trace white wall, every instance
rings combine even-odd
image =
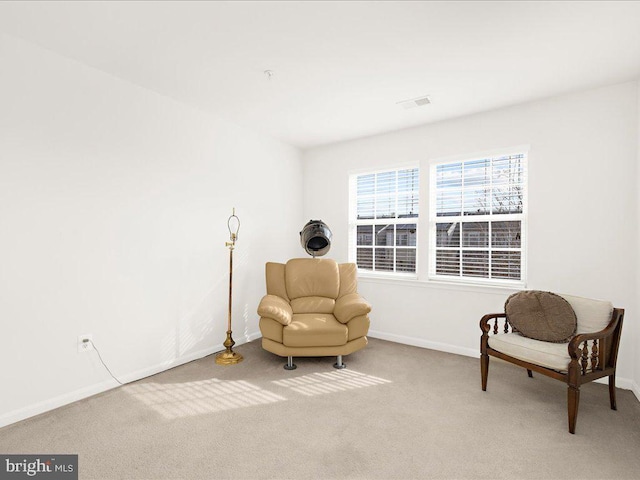
[[[396,281],[360,278],[360,290],[373,304],[371,335],[383,338],[470,355],[478,355],[480,332],[478,324],[481,314],[503,310],[503,302],[511,291],[499,288],[450,286],[426,281],[428,256],[427,251],[428,173],[430,162],[447,157],[479,153],[522,145],[529,145],[528,288],[539,289],[610,300],[627,311],[619,360],[618,384],[630,389],[634,375],[634,352],[640,344],[636,334],[637,312],[638,178],[636,173],[638,138],[637,81],[590,91],[586,91],[443,122],[311,150],[304,153],[305,169],[305,218],[322,218],[334,232],[332,255],[340,261],[348,260],[348,175],[353,172],[409,164],[420,164],[422,189],[419,252],[420,281]]]
[[[77,353],[77,335],[90,333],[112,371],[123,380],[132,380],[222,349],[227,321],[228,276],[227,219],[234,206],[242,222],[234,258],[234,337],[238,344],[259,335],[255,310],[264,290],[264,263],[268,260],[282,261],[299,253],[298,232],[303,223],[300,154],[297,150],[12,37],[2,35],[0,42],[0,361],[1,376],[0,426],[115,386],[94,353]],[[211,357],[212,376],[217,369]]]

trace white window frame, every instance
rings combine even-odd
[[[518,147],[508,150],[494,151],[482,154],[445,159],[436,161],[430,164],[429,175],[429,259],[428,280],[444,282],[455,284],[463,284],[522,288],[526,287],[527,271],[527,231],[528,203],[528,147]],[[522,163],[523,167],[522,185],[523,189],[523,208],[522,213],[499,214],[471,215],[465,216],[463,210],[459,216],[443,217],[437,217],[437,168],[442,165],[471,162],[486,159],[491,159],[510,155],[523,155]],[[496,250],[520,251],[520,279],[505,279],[486,277],[462,276],[462,260],[460,264],[460,276],[436,274],[436,253],[438,249],[437,244],[437,232],[436,223],[442,223],[444,219],[462,223],[471,222],[488,222],[491,226],[492,222],[521,221],[520,247],[516,249],[499,247],[493,248],[491,235],[489,231],[489,245],[476,250],[489,252],[489,262],[488,271],[491,276],[491,251]],[[474,247],[466,247],[465,251],[473,251]]]
[[[418,187],[415,191],[418,197],[418,202],[420,206],[420,166],[415,164],[410,164],[388,168],[351,172],[349,176],[349,230],[348,234],[349,240],[349,262],[357,263],[357,226],[371,225],[373,230],[373,243],[371,247],[374,251],[373,258],[374,270],[357,268],[360,276],[403,278],[408,279],[417,279],[419,270],[418,256],[420,237],[420,214],[418,209],[418,216],[406,218],[357,219],[357,179],[361,176],[415,169],[418,177]],[[396,245],[397,238],[394,238],[394,246],[384,246],[394,250],[394,270],[396,266],[395,253],[397,248],[415,249],[415,272],[401,272],[385,270],[375,270],[375,225],[383,222],[395,225],[411,223],[416,225],[416,242],[415,246]],[[397,190],[395,198],[397,205],[398,197]]]

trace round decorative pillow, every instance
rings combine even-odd
[[[505,313],[510,324],[525,337],[548,342],[561,343],[567,342],[576,334],[577,322],[576,314],[570,304],[560,296],[549,292],[530,290],[516,293],[510,296],[505,303]]]

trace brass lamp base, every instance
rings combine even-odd
[[[243,360],[243,356],[241,354],[232,351],[232,348],[235,343],[231,336],[232,332],[227,330],[227,337],[223,345],[225,346],[226,350],[215,355],[215,363],[219,365],[230,365],[237,364]]]
[[[216,354],[215,359],[215,363],[221,365],[231,365],[236,364],[242,361],[243,359],[242,355],[236,352],[230,351],[224,351]]]

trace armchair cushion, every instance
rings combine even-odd
[[[362,297],[356,293],[352,293],[341,297],[336,301],[334,314],[338,321],[345,324],[355,317],[368,314],[371,310],[371,305]]]
[[[340,282],[339,297],[349,294],[353,293],[357,293],[357,265],[354,263],[339,264]]]
[[[288,261],[285,267],[285,277],[286,289],[288,296],[291,300],[302,297],[317,296],[336,299],[339,293],[340,277],[338,264],[333,259],[292,259]]]
[[[291,323],[283,329],[283,345],[290,347],[311,347],[334,346],[341,346],[346,344],[348,340],[348,330],[346,326],[338,322],[332,314],[295,314]]]
[[[303,313],[334,313],[335,303],[336,303],[334,299],[325,297],[312,296],[310,297],[303,297],[297,298],[291,301],[291,307],[294,314]]]
[[[510,296],[505,303],[505,310],[509,323],[523,335],[532,339],[548,342],[566,343],[576,334],[577,320],[576,315],[570,303],[560,296],[549,292],[531,290],[516,293]]]
[[[268,295],[275,295],[287,300],[289,300],[286,290],[285,277],[285,265],[280,263],[271,262],[267,262],[265,267],[267,292]]]
[[[274,295],[266,295],[261,301],[258,307],[258,313],[261,317],[274,319],[285,326],[291,324],[293,313],[290,304],[282,298]]]

